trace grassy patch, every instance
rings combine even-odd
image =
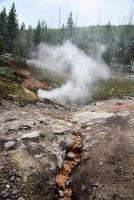
[[[100,82],[100,84],[97,90],[93,92],[92,100],[103,100],[111,98],[126,96],[134,96],[134,80],[130,80],[124,79],[125,80],[117,79],[108,79],[110,80]]]
[[[16,101],[28,103],[37,101],[38,99],[36,94],[30,90],[25,87],[21,84],[23,80],[23,75],[17,72],[17,70],[12,67],[4,66],[0,66],[0,98],[11,99],[15,100]]]
[[[31,90],[26,89],[26,88],[14,83],[10,83],[0,82],[0,97],[3,98],[9,98],[19,101],[27,103],[30,102],[36,102],[38,99],[35,93],[30,91]]]
[[[12,68],[5,66],[1,66],[0,69],[0,77],[3,77],[11,79],[15,79],[17,74],[16,72],[17,71]]]
[[[1,56],[0,57],[0,66],[1,66],[5,65],[5,61],[3,60]]]

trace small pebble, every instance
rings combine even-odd
[[[7,188],[1,192],[1,194],[3,197],[7,197],[8,195],[8,188]]]
[[[4,144],[4,145],[6,149],[10,149],[14,147],[15,146],[15,142],[13,141],[9,141]]]
[[[76,153],[70,152],[66,155],[71,159],[72,159],[76,157],[78,155],[74,154]]]
[[[59,196],[62,197],[64,196],[64,192],[61,190],[59,190]]]
[[[11,179],[12,182],[15,178],[15,176],[12,176]]]
[[[9,189],[10,187],[11,186],[7,184],[6,187],[7,188]]]
[[[17,194],[18,192],[17,188],[16,190],[15,188],[12,192],[13,195]]]
[[[7,182],[8,181],[4,179],[3,182],[3,184],[6,184]]]
[[[18,200],[26,200],[22,197],[19,197]]]

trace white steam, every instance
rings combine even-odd
[[[43,68],[48,68],[46,69],[52,70],[60,74],[68,74],[69,79],[59,88],[54,89],[50,91],[46,91],[41,89],[38,90],[38,94],[39,98],[45,98],[53,100],[53,99],[57,99],[61,98],[66,99],[72,102],[78,101],[83,101],[88,97],[91,92],[91,88],[94,82],[96,82],[99,80],[107,79],[109,76],[109,70],[106,64],[102,61],[101,56],[102,52],[104,48],[100,48],[98,55],[96,55],[96,60],[88,56],[81,50],[70,42],[68,41],[63,44],[64,45],[58,46],[51,46],[44,44],[40,44],[36,53],[36,65],[38,65]]]

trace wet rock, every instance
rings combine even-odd
[[[65,187],[66,182],[68,177],[67,176],[62,174],[58,174],[56,177],[56,184],[59,188],[64,189]]]
[[[4,145],[6,149],[12,149],[15,145],[16,143],[13,141],[9,141],[4,144]]]

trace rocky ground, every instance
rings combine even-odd
[[[134,200],[134,98],[130,97],[125,97],[121,99],[113,99],[99,102],[99,101],[83,107],[78,108],[65,106],[54,102],[42,102],[38,101],[33,103],[25,104],[21,104],[5,100],[1,100],[0,109],[0,200],[50,200],[54,199],[69,200]]]
[[[64,79],[58,77],[45,71],[41,71],[29,66],[18,66],[14,61],[4,61],[0,68],[0,200],[96,200],[134,200],[134,102],[134,98],[133,81],[120,80],[116,81],[113,79],[102,85],[92,100],[93,103],[81,107],[75,106],[69,106],[48,100],[40,101],[35,93],[40,88],[49,90],[59,86]],[[99,101],[95,102],[95,100],[105,99],[110,98],[112,100]]]

